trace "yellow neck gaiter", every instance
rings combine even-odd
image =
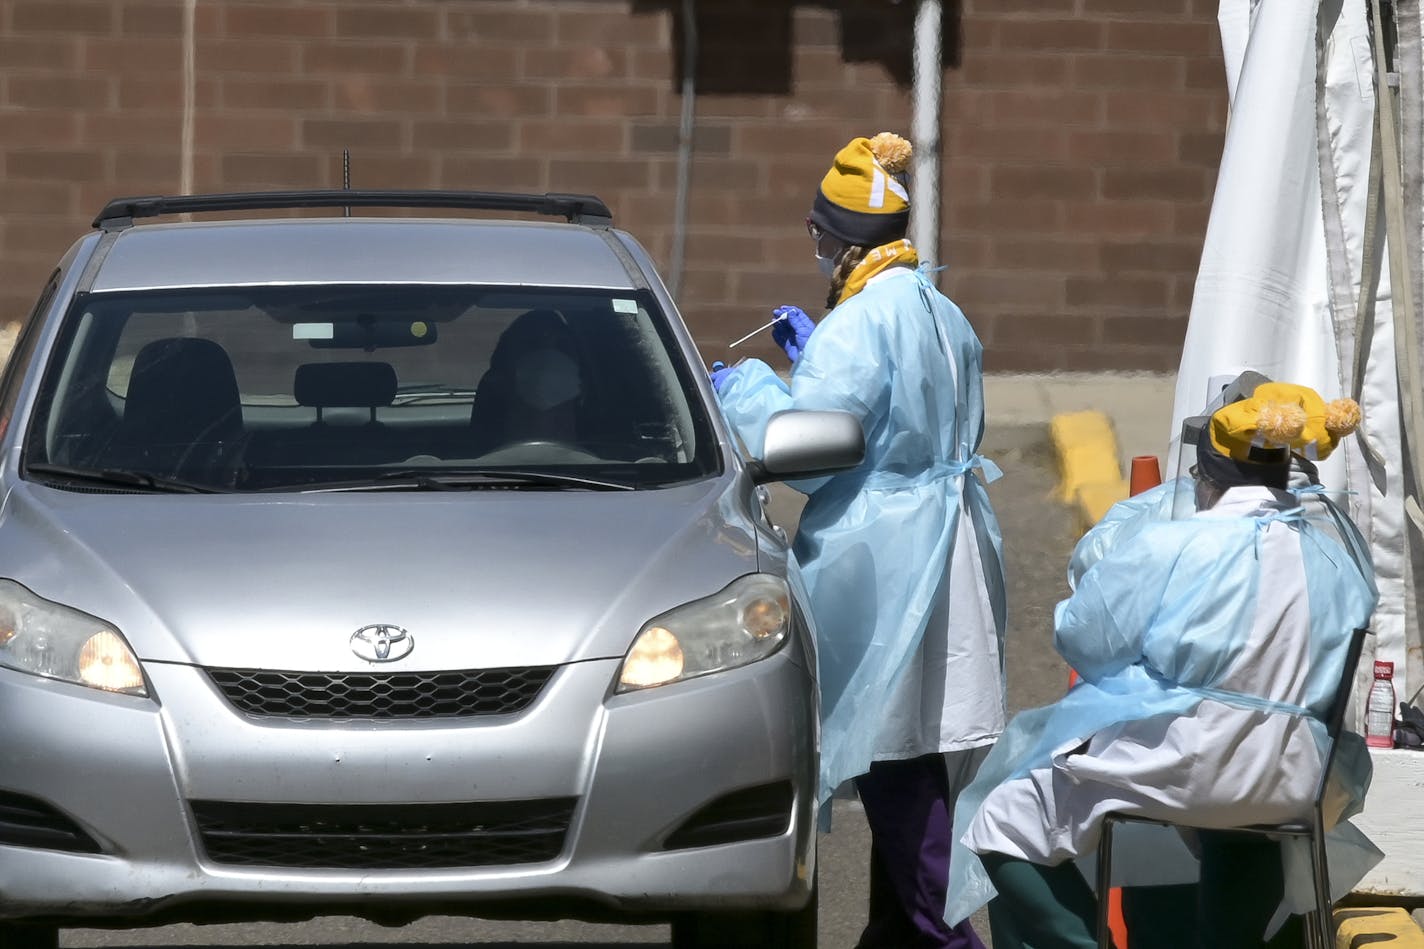
[[[918,267],[919,258],[916,250],[908,239],[901,239],[871,249],[849,275],[837,301],[837,306],[861,291],[872,277],[894,266]]]

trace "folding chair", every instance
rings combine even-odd
[[[1310,842],[1312,873],[1317,905],[1306,921],[1307,946],[1313,949],[1334,949],[1335,937],[1326,858],[1323,801],[1328,778],[1335,758],[1338,737],[1342,729],[1367,629],[1360,628],[1353,631],[1338,685],[1325,720],[1328,739],[1326,753],[1315,791],[1312,812],[1309,818],[1276,824],[1260,824],[1227,829],[1237,832],[1256,834],[1272,839],[1303,838]],[[1108,900],[1100,897],[1110,889],[1113,827],[1117,823],[1143,823],[1171,827],[1202,830],[1189,824],[1120,813],[1106,815],[1098,848],[1097,876],[1098,908],[1098,944],[1101,949],[1113,949],[1108,922]]]

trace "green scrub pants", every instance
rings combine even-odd
[[[1262,935],[1284,891],[1279,844],[1259,836],[1222,831],[1200,832],[1202,882],[1194,887],[1128,888],[1129,896],[1147,896],[1156,912],[1143,913],[1143,901],[1126,914],[1129,945],[1117,949],[1280,949],[1302,945],[1301,918],[1293,917],[1268,941]],[[980,857],[999,896],[988,905],[994,949],[1096,949],[1097,902],[1092,889],[1072,861],[1047,867],[999,854],[985,854]],[[1154,888],[1166,899],[1151,900]]]
[[[988,905],[993,949],[1097,949],[1096,927],[1097,903],[1091,888],[1073,863],[1067,862],[1054,866],[1046,866],[996,853],[981,854],[981,861],[999,895]]]

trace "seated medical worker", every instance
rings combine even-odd
[[[1121,912],[1128,931],[1128,946],[1118,949],[1195,949],[1202,940],[1215,945],[1198,927],[1200,887],[1194,882],[1174,886],[1128,877],[1121,892]],[[1368,544],[1339,501],[1344,494],[1321,484],[1319,468],[1301,452],[1307,450],[1317,461],[1329,456],[1335,441],[1324,425],[1330,414],[1325,403],[1310,389],[1295,388],[1291,396],[1299,396],[1313,430],[1300,438],[1309,449],[1292,450],[1288,491],[1298,498],[1306,516],[1337,535],[1362,564],[1369,562]],[[1195,480],[1183,475],[1116,503],[1076,545],[1068,562],[1068,590],[1077,588],[1079,579],[1113,547],[1149,523],[1196,511]],[[1341,819],[1355,815],[1363,805],[1363,776],[1371,772],[1367,749],[1361,736],[1349,731],[1341,733],[1334,774],[1342,776],[1337,793],[1344,796]],[[1229,837],[1206,840],[1207,856],[1231,854],[1236,873],[1265,864],[1268,873],[1281,863],[1280,845],[1262,841],[1259,835],[1240,835],[1231,851],[1223,851],[1222,843],[1233,844]],[[1196,438],[1212,412],[1229,403],[1255,395],[1256,387],[1273,381],[1254,370],[1247,370],[1223,390],[1204,415],[1183,421],[1182,441],[1195,453]],[[1127,845],[1145,848],[1165,865],[1170,859],[1162,850],[1179,852],[1183,845],[1166,830],[1138,825],[1120,829],[1115,849],[1120,855]],[[1340,824],[1327,833],[1327,849],[1352,852],[1354,865],[1372,864],[1376,855],[1372,844],[1364,849],[1354,826]],[[1303,908],[1293,908],[1293,913],[1265,944],[1268,949],[1296,949],[1304,938]],[[1255,901],[1258,891],[1248,887],[1236,891],[1219,881],[1207,898],[1228,901],[1234,895]],[[1227,904],[1217,912],[1233,912]],[[1285,846],[1303,846],[1296,840]]]
[[[1095,849],[1105,813],[1120,812],[1221,829],[1300,818],[1310,812],[1325,739],[1322,717],[1337,685],[1352,629],[1367,625],[1377,599],[1368,554],[1307,513],[1289,488],[1293,454],[1322,459],[1359,423],[1359,407],[1347,399],[1328,404],[1307,387],[1267,382],[1248,398],[1217,409],[1201,432],[1193,474],[1197,511],[1184,518],[1141,518],[1125,533],[1120,518],[1105,526],[1120,534],[1078,578],[1072,596],[1059,604],[1055,618],[1055,647],[1084,680],[1057,703],[1017,715],[957,805],[948,920],[954,922],[989,901],[995,947],[1095,947],[1096,900],[1075,859]],[[1204,898],[1197,924],[1202,946],[1261,946],[1286,893],[1278,851],[1241,857],[1231,836],[1206,833],[1199,846]],[[1245,886],[1231,882],[1232,869],[1252,874]]]

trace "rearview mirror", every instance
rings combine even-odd
[[[355,321],[351,320],[294,323],[292,329],[294,339],[307,341],[311,347],[319,349],[359,349],[367,351],[399,347],[430,345],[436,342],[438,335],[435,323],[421,320],[376,319],[364,317]]]
[[[857,418],[847,412],[829,411],[791,410],[777,413],[768,420],[761,458],[750,463],[752,478],[757,483],[823,476],[856,467],[864,460],[865,448],[864,434]]]

